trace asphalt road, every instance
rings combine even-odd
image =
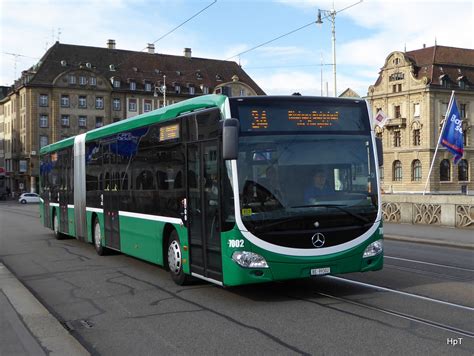
[[[338,355],[344,354],[469,355],[474,354],[474,260],[472,250],[390,241],[386,241],[386,259],[383,271],[241,287],[227,289],[200,282],[184,287],[176,286],[161,267],[119,254],[99,257],[92,246],[72,239],[56,241],[51,232],[40,225],[37,205],[22,206],[14,203],[1,203],[0,208],[0,259],[71,332],[92,354],[108,355],[187,354],[199,355],[230,354],[287,355],[291,354]]]

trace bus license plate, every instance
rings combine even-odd
[[[330,267],[326,267],[322,268],[315,268],[310,271],[312,276],[319,276],[323,275],[330,274]]]

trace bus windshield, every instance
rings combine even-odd
[[[238,165],[240,204],[242,220],[247,229],[256,233],[268,231],[278,231],[302,229],[314,229],[314,223],[323,228],[350,226],[363,226],[373,224],[377,213],[377,191],[375,167],[371,139],[369,135],[321,134],[306,134],[250,135],[240,137]]]

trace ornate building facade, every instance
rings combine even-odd
[[[236,62],[191,57],[191,49],[185,48],[183,57],[155,53],[153,45],[148,45],[148,52],[139,52],[116,49],[115,40],[109,40],[104,48],[63,44],[57,42],[46,52],[37,65],[23,72],[21,78],[14,83],[6,97],[0,100],[0,115],[3,121],[4,163],[6,174],[6,184],[12,192],[37,190],[39,169],[38,158],[39,149],[43,146],[74,135],[195,96],[217,92],[230,95],[234,93],[244,96],[266,94]]]
[[[427,187],[426,192],[437,193],[474,193],[473,173],[474,155],[474,50],[441,46],[432,46],[408,52],[393,52],[388,55],[375,84],[369,87],[367,99],[371,105],[373,116],[381,109],[390,118],[383,128],[376,127],[376,135],[382,138],[384,151],[384,163],[382,171],[382,188],[385,193],[423,192],[450,98],[454,90],[461,117],[464,136],[464,155],[460,163],[454,166],[452,156],[443,146],[439,147]]]

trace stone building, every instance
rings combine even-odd
[[[454,166],[452,156],[444,147],[440,146],[437,153],[426,191],[434,193],[459,193],[467,191],[472,194],[474,190],[473,174],[474,156],[474,50],[437,45],[407,52],[394,51],[388,55],[376,81],[369,89],[367,98],[372,108],[373,116],[381,108],[390,119],[383,128],[376,127],[376,134],[383,139],[384,157],[384,165],[382,171],[382,187],[385,193],[423,192],[451,94],[454,90],[461,117],[464,136],[464,155],[459,164]]]
[[[139,52],[116,49],[115,40],[109,40],[104,48],[64,44],[57,42],[49,49],[35,66],[23,72],[21,78],[15,82],[7,96],[0,100],[0,114],[4,123],[4,154],[7,186],[13,191],[36,191],[38,186],[38,154],[41,147],[67,137],[79,134],[95,128],[192,97],[217,91],[230,95],[234,93],[244,96],[266,94],[236,62],[192,57],[191,48],[185,48],[183,57],[155,53],[153,44],[149,44],[147,52]]]

